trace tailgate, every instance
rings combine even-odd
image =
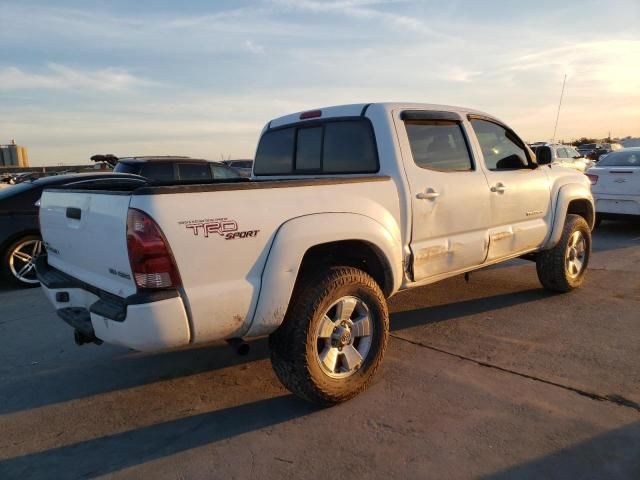
[[[620,195],[636,195],[640,194],[640,169],[633,167],[613,167],[603,167],[592,173],[599,175],[598,181],[592,188],[593,193]]]
[[[132,277],[128,254],[126,236],[126,226],[130,195],[122,192],[104,192],[51,190],[44,192],[41,198],[40,215],[40,222],[43,239],[48,253],[48,263],[63,272],[90,285],[119,296],[125,297],[136,293],[136,287]]]

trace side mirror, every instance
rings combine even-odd
[[[537,152],[536,156],[538,165],[548,165],[552,163],[552,158],[550,149],[546,147],[540,147]]]

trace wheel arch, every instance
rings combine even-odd
[[[554,218],[553,223],[553,227],[547,240],[544,245],[543,249],[546,250],[554,247],[561,238],[567,214],[576,214],[584,217],[591,230],[594,228],[595,220],[595,209],[592,196],[590,190],[583,185],[575,183],[562,186],[558,191]]]
[[[301,279],[304,273],[322,265],[344,265],[359,268],[370,274],[380,286],[387,298],[399,289],[402,281],[402,252],[399,229],[395,223],[386,227],[371,218],[363,215],[350,213],[324,213],[304,216],[293,219],[282,225],[277,233],[266,261],[261,280],[261,287],[254,315],[245,333],[246,336],[256,336],[271,333],[282,323],[296,283]]]

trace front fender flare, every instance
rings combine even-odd
[[[590,204],[592,213],[595,214],[595,209],[593,198],[589,189],[583,185],[574,183],[561,186],[558,191],[553,222],[553,227],[549,236],[545,242],[542,249],[547,250],[553,248],[560,240],[562,234],[567,213],[571,202],[575,200],[587,200]],[[588,226],[592,229],[594,225],[592,224]],[[591,217],[595,219],[595,215]]]
[[[390,293],[399,290],[403,278],[402,267],[402,250],[399,230],[396,224],[392,225],[393,233],[373,219],[364,215],[349,213],[323,213],[298,217],[285,223],[279,228],[269,253],[262,276],[259,297],[253,318],[244,335],[250,337],[268,334],[276,330],[284,319],[304,255],[311,247],[343,240],[358,240],[367,242],[375,247],[385,260],[390,271],[393,286]]]

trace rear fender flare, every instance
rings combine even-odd
[[[283,320],[288,306],[304,255],[311,247],[343,240],[360,240],[373,245],[381,253],[391,272],[392,286],[389,293],[394,293],[399,289],[402,281],[402,252],[399,229],[393,223],[393,234],[379,223],[371,218],[363,215],[348,213],[325,213],[304,216],[293,219],[282,225],[277,233],[268,256],[262,276],[261,288],[255,312],[245,334],[250,337],[268,334],[276,330]]]

